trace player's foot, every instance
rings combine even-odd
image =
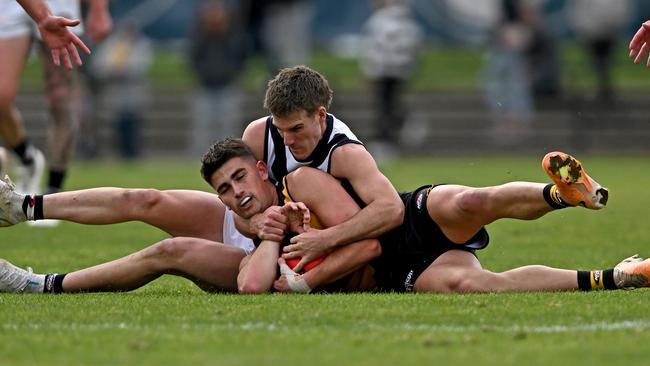
[[[25,288],[29,285],[32,280],[32,269],[28,267],[27,270],[15,266],[4,259],[0,259],[0,292],[4,292],[17,293],[24,292]]]
[[[23,196],[15,192],[15,186],[6,174],[0,181],[0,227],[10,226],[28,220],[22,210],[22,204],[24,200]]]
[[[29,155],[32,159],[32,163],[27,165],[21,163],[18,167],[18,175],[16,191],[20,193],[29,194],[40,194],[41,192],[40,185],[45,167],[45,159],[41,151],[33,146],[29,146]]]
[[[614,268],[614,281],[618,288],[627,289],[631,289],[643,287],[650,287],[650,259],[644,259],[635,255],[625,259]]]
[[[584,169],[579,161],[570,155],[562,152],[550,152],[543,158],[542,165],[546,172],[553,181],[557,187],[562,200],[569,205],[575,206],[580,205],[587,208],[594,209],[601,209],[607,204],[608,196],[608,189],[603,187],[589,176]]]

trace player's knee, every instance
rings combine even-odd
[[[475,275],[473,277],[469,271],[460,270],[456,270],[448,274],[444,282],[446,292],[459,293],[464,293],[483,292],[485,291]]]
[[[465,212],[470,213],[475,213],[485,209],[487,205],[488,201],[488,197],[489,193],[484,190],[478,189],[469,189],[462,192],[457,195],[457,204],[460,209]]]
[[[178,260],[183,257],[189,248],[189,244],[181,238],[169,238],[161,241],[153,245],[148,253],[150,257],[154,257],[158,260],[167,262],[171,261]]]
[[[66,86],[60,85],[62,86],[57,86],[50,89],[47,94],[47,98],[50,106],[53,109],[61,109],[68,108],[71,102],[69,88]]]
[[[15,95],[12,93],[8,91],[2,90],[2,88],[0,88],[0,116],[4,116],[9,114],[14,104],[15,99]]]

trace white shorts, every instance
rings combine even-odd
[[[35,23],[22,7],[14,0],[0,0],[0,39],[6,39],[32,35],[40,39],[40,35],[37,30]],[[81,14],[80,7],[80,0],[47,0],[47,4],[54,15],[61,16],[71,19],[80,19]],[[79,35],[83,33],[83,28],[81,24],[80,25],[70,28],[75,34]]]

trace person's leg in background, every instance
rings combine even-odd
[[[77,74],[54,65],[49,54],[41,43],[41,51],[46,88],[46,92],[52,123],[48,131],[48,160],[49,166],[46,193],[55,193],[62,189],[68,167],[73,155],[75,144],[75,138],[79,123],[80,113],[80,92]]]
[[[42,154],[29,140],[22,122],[21,116],[14,103],[17,94],[22,72],[29,50],[31,40],[27,27],[24,32],[11,32],[4,24],[0,24],[0,73],[0,124],[0,134],[8,147],[16,153],[18,166],[18,185],[17,190],[22,192],[37,191],[41,178],[45,162]]]

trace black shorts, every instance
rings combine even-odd
[[[402,225],[380,237],[382,252],[381,256],[373,261],[372,265],[375,270],[375,276],[379,290],[400,292],[411,291],[416,280],[427,267],[438,257],[449,250],[463,250],[475,254],[475,250],[483,249],[489,244],[489,235],[483,226],[478,233],[463,245],[454,243],[445,236],[438,225],[431,218],[425,206],[429,192],[436,186],[423,186],[411,192],[400,194],[405,206],[404,220]]]

